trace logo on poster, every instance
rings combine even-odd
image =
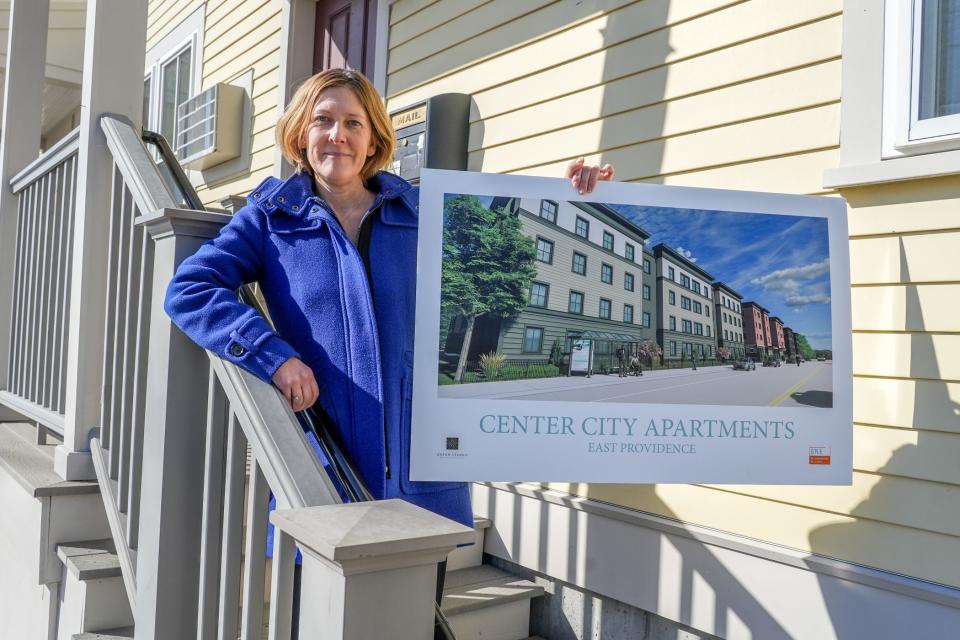
[[[453,458],[462,458],[467,456],[468,454],[460,452],[460,437],[445,437],[445,450],[436,452],[436,457]]]
[[[819,446],[809,447],[809,464],[814,465],[831,465],[831,450],[829,447]]]

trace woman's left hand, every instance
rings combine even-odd
[[[580,195],[587,195],[593,192],[599,180],[608,181],[612,180],[615,170],[611,164],[606,164],[601,167],[594,165],[585,165],[585,159],[581,157],[568,164],[566,171],[566,177],[571,180],[571,185],[577,190]]]

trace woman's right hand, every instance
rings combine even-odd
[[[312,406],[316,401],[319,395],[319,388],[314,376],[313,371],[298,358],[292,356],[277,369],[272,379],[274,385],[283,393],[294,412],[302,411]]]

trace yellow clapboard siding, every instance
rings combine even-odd
[[[854,468],[866,471],[960,485],[960,434],[914,429],[904,429],[854,424]]]
[[[731,123],[838,101],[840,85],[840,62],[836,61],[684,98],[619,114],[482,150],[484,166],[508,167],[519,158],[526,164],[539,164],[551,161],[559,155],[578,155],[601,149],[639,143],[725,125]],[[511,123],[510,133],[502,129],[502,136],[537,131],[541,121],[534,111]],[[484,140],[470,139],[470,145],[484,145]]]
[[[838,158],[838,149],[831,149],[750,162],[743,162],[715,168],[657,176],[644,181],[669,185],[711,188],[778,192],[783,193],[808,194],[816,192],[821,184],[820,178],[825,168],[835,166]]]
[[[224,81],[237,76],[249,69],[253,69],[255,80],[270,76],[275,85],[279,80],[279,70],[280,50],[275,45],[275,39],[262,43],[242,56],[229,61],[224,65],[205,74],[204,83],[211,84]]]
[[[922,529],[953,536],[960,536],[960,491],[956,485],[854,471],[852,485],[846,486],[702,485],[704,486],[745,496],[781,502],[822,511],[851,515],[910,528]]]
[[[207,25],[204,38],[204,46],[213,54],[218,51],[217,47],[220,40],[232,41],[238,33],[251,31],[254,25],[260,25],[272,20],[276,20],[278,25],[281,18],[282,6],[277,0],[257,0],[257,2],[248,2],[227,14],[223,19],[212,25]]]
[[[602,141],[615,142],[618,136],[625,138],[630,134],[625,131],[604,131],[602,140],[571,137],[566,144],[553,147],[551,153],[553,161],[534,166],[524,166],[528,153],[536,152],[539,158],[546,155],[538,142],[535,148],[531,140],[530,151],[518,148],[515,158],[496,163],[487,161],[483,151],[468,154],[468,168],[473,171],[510,172],[526,175],[562,175],[568,161],[582,154],[591,163],[614,163],[620,180],[631,180],[675,172],[821,149],[837,144],[839,121],[839,105],[832,104],[825,106],[649,142],[595,152]]]
[[[181,0],[171,5],[169,9],[160,13],[155,20],[148,19],[146,50],[148,50],[156,44],[162,37],[202,4],[202,0]]]
[[[279,14],[266,13],[258,16],[245,25],[248,29],[235,29],[224,37],[211,44],[205,43],[204,49],[205,63],[214,69],[228,61],[239,53],[248,51],[266,41],[275,40],[275,45],[279,47],[279,33],[281,28]]]
[[[234,179],[222,185],[213,186],[202,190],[198,190],[198,194],[204,203],[211,204],[218,202],[221,198],[232,195],[238,195],[245,196],[265,179],[273,174],[273,163],[272,154],[270,154],[269,165],[252,166],[250,173],[238,179]]]
[[[710,4],[689,0],[670,3],[665,0],[655,0],[613,11],[609,14],[597,16],[593,7],[585,5],[570,6],[558,3],[549,6],[506,30],[485,34],[483,43],[473,45],[484,47],[487,52],[465,51],[447,65],[431,62],[436,71],[432,75],[420,65],[388,75],[388,95],[398,98],[400,103],[422,99],[416,92],[416,85],[427,80],[435,87],[438,73],[447,76],[440,81],[439,93],[445,91],[448,83],[463,87],[463,91],[474,94],[488,88],[548,69],[583,56],[604,57],[621,43],[638,42],[644,47],[640,50],[634,49],[633,69],[638,70],[662,63],[667,31],[663,27],[692,17],[720,6],[730,5],[732,0],[711,0]],[[566,79],[573,82],[588,82],[587,87],[600,81],[596,74],[578,78],[573,76]],[[614,33],[606,29],[608,22],[623,27]],[[453,50],[443,51],[442,61],[458,53]],[[412,91],[414,95],[405,95],[400,92]],[[466,57],[473,52],[474,58]]]
[[[957,214],[957,200],[960,196],[960,175],[941,178],[877,185],[866,188],[844,190],[843,194],[851,207],[848,215],[850,236],[899,233],[960,228],[960,221]]]
[[[853,333],[853,371],[855,375],[862,375],[886,377],[915,378],[950,381],[960,381],[960,335],[919,333]]]
[[[528,106],[527,101],[540,100],[558,91],[569,91],[581,82],[570,83],[561,80],[567,67],[583,63],[583,59],[494,89],[473,96],[473,110],[470,134],[471,143],[487,146],[508,142],[526,130],[525,123],[536,123],[537,130],[545,131],[694,94],[702,100],[714,95],[707,89],[739,83],[776,73],[786,75],[782,70],[808,65],[840,66],[837,57],[838,49],[833,46],[809,47],[801,46],[801,42],[811,36],[818,42],[834,44],[833,39],[822,38],[828,31],[839,39],[839,20],[831,19],[788,32],[796,47],[781,42],[787,35],[780,34],[721,51],[681,61],[665,67],[659,67]],[[731,104],[727,108],[744,107],[744,104]],[[712,107],[725,106],[718,101]],[[839,93],[826,99],[839,98]],[[514,110],[497,115],[508,108]],[[807,81],[802,74],[798,80]],[[818,37],[809,32],[820,32]],[[814,77],[812,83],[821,81]],[[837,80],[830,81],[835,87]]]
[[[655,57],[646,51],[658,45],[648,38],[639,38],[581,58],[472,94],[471,121],[494,117],[506,111],[525,107],[532,103],[549,100],[548,104],[562,100],[556,95],[586,89],[593,93],[601,92],[604,106],[609,112],[690,94],[838,57],[840,52],[841,18],[833,17],[693,57],[686,57],[667,66],[648,65]]]
[[[453,19],[430,30],[426,37],[409,41],[393,47],[392,39],[387,70],[391,73],[412,65],[416,62],[443,52],[446,58],[446,52],[456,45],[461,44],[461,49],[469,48],[468,42],[479,34],[496,36],[501,34],[490,34],[484,33],[494,29],[509,29],[509,25],[519,23],[521,18],[542,7],[551,4],[554,0],[527,0],[523,3],[512,0],[493,0],[479,6],[474,10]],[[475,50],[470,52],[458,52],[461,56],[465,55],[474,60],[478,55]],[[539,33],[551,29],[550,25],[541,22]],[[450,62],[456,65],[456,59],[451,57]],[[536,34],[530,34],[528,38]]]
[[[392,23],[390,30],[390,49],[394,48],[398,45],[406,42],[415,37],[430,31],[485,4],[489,0],[459,0],[455,2],[446,1],[429,5],[407,19]]]
[[[899,427],[960,433],[960,383],[861,377],[855,376],[853,380],[853,418],[855,422]]]
[[[869,238],[850,240],[851,282],[855,284],[926,282],[960,282],[960,250],[960,231],[955,231],[893,237]]]
[[[749,497],[693,485],[619,485],[607,484],[583,485],[555,484],[552,488],[676,519],[845,560],[955,586],[960,586],[960,566],[955,562],[944,562],[956,553],[957,537],[777,502]]]
[[[255,85],[255,93],[252,102],[252,111],[256,118],[267,113],[272,110],[278,110],[276,89],[276,85],[270,86],[263,85],[267,88],[263,90],[258,94],[256,92],[258,88]]]
[[[928,285],[901,285],[854,287],[851,292],[853,330],[874,331],[951,332],[960,332],[960,315],[957,302],[960,298],[960,284],[932,284]]]
[[[428,7],[440,1],[448,1],[446,0],[398,0],[395,2],[391,3],[390,20],[391,25],[395,24]]]
[[[527,76],[566,61],[593,54],[592,65],[579,74],[568,76],[550,91],[561,91],[567,81],[583,87],[601,83],[608,56],[614,66],[614,45],[623,42],[616,54],[625,56],[634,72],[751,40],[807,22],[835,14],[840,9],[838,0],[815,0],[811,2],[786,4],[763,0],[741,3],[696,19],[689,19],[719,5],[728,4],[716,0],[708,4],[690,1],[670,3],[666,22],[664,0],[630,6],[598,19],[478,62],[476,58],[467,60],[458,67],[452,59],[468,42],[418,64],[391,74],[388,79],[388,94],[398,107],[417,101],[430,94],[457,91],[474,94],[499,84]],[[511,34],[497,32],[488,37],[497,40],[500,52],[508,45]],[[547,9],[531,16],[532,23],[542,14],[563,9],[553,5]],[[551,23],[566,24],[570,19],[562,12]],[[686,20],[667,29],[658,27]],[[647,11],[633,18],[630,12]]]

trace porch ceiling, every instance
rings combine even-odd
[[[79,105],[83,63],[86,0],[50,0],[50,15],[47,40],[47,56],[43,99],[42,130],[44,134]],[[0,0],[0,102],[4,97],[4,77],[9,19],[10,0]]]

